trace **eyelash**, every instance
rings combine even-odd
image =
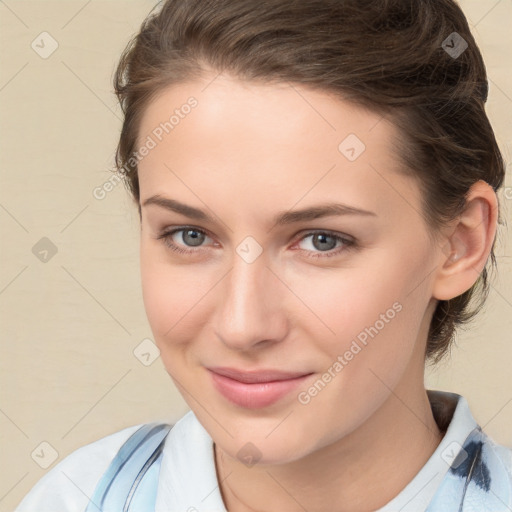
[[[346,238],[328,231],[317,230],[309,232],[301,237],[299,241],[316,234],[324,234],[333,238],[337,241],[343,242],[344,246],[337,249],[333,249],[328,252],[318,252],[314,254],[308,254],[307,257],[315,258],[330,257],[339,255],[340,253],[348,250],[355,249],[357,245],[355,240]],[[172,236],[176,233],[182,231],[192,230],[209,237],[208,233],[201,229],[190,226],[185,226],[169,231],[163,232],[155,238],[162,241],[168,248],[178,253],[185,254],[192,254],[202,250],[202,248],[189,250],[181,248],[172,241]],[[310,253],[312,251],[305,250],[301,250]]]

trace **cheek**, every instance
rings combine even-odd
[[[143,242],[141,248],[141,274],[143,299],[147,317],[157,343],[162,351],[163,344],[169,345],[171,340],[175,343],[188,338],[196,332],[206,318],[203,309],[206,302],[203,297],[207,290],[204,280],[205,276],[193,271],[191,266],[181,265],[171,262],[162,249],[158,247],[151,247],[149,242]]]
[[[182,291],[187,292],[177,278],[176,272],[170,272],[171,267],[164,262],[161,255],[162,251],[157,247],[153,247],[154,243],[147,241],[141,241],[141,271],[142,291],[145,309],[151,327],[157,342],[161,339],[163,335],[171,329],[176,322],[176,318],[178,303],[177,297],[180,296]]]
[[[308,313],[308,338],[320,341],[319,347],[327,356],[327,362],[335,362],[341,355],[346,362],[343,372],[357,379],[376,379],[368,369],[374,369],[376,374],[399,374],[409,362],[415,345],[428,300],[425,287],[418,287],[411,293],[415,285],[414,277],[420,274],[417,268],[404,268],[396,254],[379,254],[374,263],[357,269],[349,269],[340,273],[330,273],[312,280],[307,285],[298,278],[292,289],[303,291],[297,293],[317,316]]]
[[[301,324],[307,320],[310,330],[316,329],[317,335],[336,344],[341,340],[350,340],[361,334],[360,339],[364,341],[365,330],[376,323],[379,331],[383,331],[400,316],[400,303],[404,300],[407,277],[395,261],[394,267],[381,263],[385,255],[383,250],[380,254],[374,253],[374,261],[366,261],[353,268],[328,269],[328,271],[318,271],[305,276],[303,272],[288,275],[285,280],[296,294],[293,302],[298,313],[302,315],[298,320]]]

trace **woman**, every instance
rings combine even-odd
[[[166,369],[192,410],[173,426],[150,424],[131,427],[76,450],[40,480],[16,510],[42,510],[250,511],[504,511],[512,508],[512,449],[495,444],[475,421],[463,396],[424,389],[424,364],[436,364],[447,354],[456,330],[479,311],[470,309],[470,298],[486,298],[488,257],[495,265],[494,246],[500,210],[496,194],[504,179],[504,164],[484,108],[488,90],[485,66],[462,11],[453,1],[335,0],[267,1],[169,0],[146,20],[123,54],[114,81],[125,116],[116,160],[140,213],[142,288],[147,315]]]

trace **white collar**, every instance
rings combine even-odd
[[[467,438],[474,429],[478,427],[477,423],[473,417],[466,399],[462,396],[451,392],[428,390],[430,405],[434,402],[433,413],[438,424],[449,423],[443,438],[433,454],[417,474],[397,496],[375,512],[416,512],[425,510],[432,500],[436,492],[447,473],[452,462]],[[454,411],[450,421],[451,410]]]
[[[224,506],[217,480],[212,439],[208,433],[194,415],[193,411],[189,411],[174,426],[169,433],[165,443],[161,465],[155,512],[227,512]]]
[[[216,473],[212,438],[196,418],[193,411],[189,411],[174,426],[167,437],[163,452],[155,510],[157,512],[227,512],[221,496]],[[444,415],[449,425],[440,444],[425,465],[407,486],[390,502],[376,512],[416,512],[424,509],[429,504],[450,466],[449,456],[457,445],[461,446],[470,433],[478,426],[471,413],[466,399],[458,394],[441,391],[428,390],[429,399],[434,405],[435,416]],[[453,418],[449,418],[453,409]]]

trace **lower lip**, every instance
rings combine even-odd
[[[266,407],[276,402],[295,389],[307,379],[311,374],[292,379],[259,383],[243,383],[210,371],[215,386],[222,395],[233,403],[242,407],[254,409]]]

